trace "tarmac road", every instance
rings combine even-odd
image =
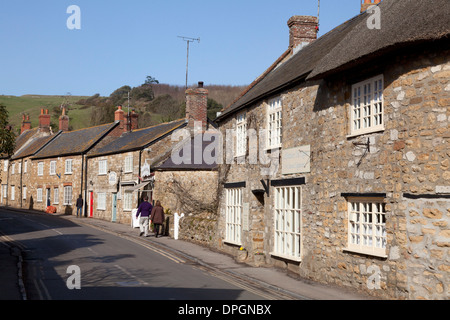
[[[133,229],[129,226],[94,219],[78,218],[71,216],[58,216],[26,211],[0,209],[0,243],[1,266],[5,271],[0,276],[2,287],[0,299],[15,300],[19,299],[60,300],[140,300],[247,300],[307,300],[311,299],[326,300],[371,300],[372,298],[354,293],[343,289],[291,278],[282,272],[272,268],[257,268],[238,263],[231,257],[188,242],[176,240],[168,237],[156,238],[152,237],[144,238],[138,236],[138,229]],[[70,266],[79,266],[81,276],[81,290],[69,290],[67,286],[71,273],[67,272]],[[21,288],[18,248],[24,261],[25,286]],[[10,255],[15,250],[16,256]]]

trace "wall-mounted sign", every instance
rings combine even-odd
[[[117,182],[117,176],[116,172],[112,171],[111,171],[108,176],[108,179],[109,185],[115,185]]]
[[[306,173],[310,172],[310,145],[306,145],[304,146],[282,150],[282,174]]]
[[[142,179],[146,180],[146,179],[150,178],[150,173],[151,175],[150,169],[150,165],[146,162],[142,165],[141,170],[141,175]]]

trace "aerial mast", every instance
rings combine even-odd
[[[189,50],[190,42],[198,41],[199,44],[200,42],[200,38],[192,38],[180,36],[177,37],[184,39],[182,40],[187,42],[187,55],[186,72],[186,82],[185,87],[187,90],[188,82],[188,73],[189,55]]]

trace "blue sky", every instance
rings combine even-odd
[[[141,0],[118,1],[112,0],[18,0],[14,1],[0,0],[0,94],[9,95],[38,94],[63,95],[69,92],[73,95],[92,95],[96,93],[106,96],[123,85],[140,86],[148,75],[155,77],[161,83],[184,86],[186,78],[186,42],[177,36],[200,38],[200,43],[190,43],[189,70],[189,85],[203,80],[206,86],[210,84],[231,85],[245,85],[250,83],[278,58],[288,47],[288,33],[287,20],[294,15],[317,15],[318,0],[231,0],[225,1],[207,0],[167,0],[163,1]],[[359,13],[361,0],[320,0],[320,36]],[[71,15],[66,10],[71,5],[77,5],[81,11],[81,30],[68,30],[66,22]]]

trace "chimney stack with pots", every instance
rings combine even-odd
[[[198,88],[190,88],[186,90],[186,119],[188,123],[188,128],[193,130],[195,122],[201,122],[201,127],[202,131],[206,130],[207,126],[207,108],[208,90],[203,87],[203,82],[198,82]]]
[[[41,109],[41,113],[39,116],[39,128],[42,130],[46,131],[50,131],[50,123],[51,117],[49,113],[48,114],[48,109]]]
[[[32,129],[31,128],[31,123],[29,119],[29,115],[26,116],[24,115],[23,114],[23,118],[21,126],[21,135],[24,131]]]

